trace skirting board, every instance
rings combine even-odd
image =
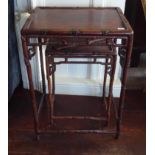
[[[75,78],[57,77],[56,80],[56,94],[63,94],[76,95],[93,96],[102,96],[102,85],[103,87],[102,81],[92,80],[84,78]],[[114,80],[113,91],[113,95],[114,97],[118,97],[120,96],[121,84],[120,80]],[[108,87],[106,87],[106,94],[107,96],[108,88]],[[107,84],[108,86],[108,82],[107,80]]]
[[[102,96],[103,85],[101,80],[94,80],[83,78],[76,78],[60,77],[56,77],[56,81],[55,92],[57,94],[76,95],[91,96]],[[119,79],[115,79],[113,85],[113,96],[115,97],[120,97],[121,83]],[[40,91],[42,90],[42,84],[43,83],[39,82],[37,88],[34,89]],[[107,97],[108,87],[108,81],[107,79],[106,90],[106,95]],[[28,85],[24,85],[22,86],[26,89],[28,89]],[[48,92],[47,88],[47,82],[46,85],[46,92]],[[24,81],[23,83],[25,83]]]

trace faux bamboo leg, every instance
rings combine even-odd
[[[45,94],[46,92],[45,77],[44,66],[43,56],[44,57],[42,49],[42,45],[39,45],[40,58],[41,68],[42,84],[43,93]],[[41,43],[41,38],[38,38],[38,42]]]
[[[51,103],[51,107],[52,111],[51,110],[52,118],[54,115],[54,109],[55,95],[55,75],[56,65],[54,63],[54,56],[52,59],[52,93],[53,99]],[[52,119],[51,123],[54,125],[53,119]]]
[[[121,82],[122,86],[121,87],[121,92],[119,101],[118,110],[118,117],[116,125],[116,139],[118,139],[120,135],[121,129],[121,123],[123,110],[125,97],[126,84],[127,80],[127,68],[128,68],[131,56],[132,49],[133,43],[133,35],[129,35],[131,36],[128,36],[126,52],[125,56],[124,65],[121,67],[123,68]],[[121,60],[121,57],[120,58]]]
[[[30,95],[31,95],[32,105],[34,120],[34,129],[37,140],[39,140],[39,123],[37,109],[37,105],[35,93],[33,83],[32,76],[32,72],[31,65],[29,61],[29,57],[27,43],[27,38],[23,36],[22,37],[22,43],[23,47],[24,59],[27,71],[29,83]]]
[[[104,75],[103,88],[103,96],[102,94],[103,98],[104,102],[105,102],[106,102],[106,98],[105,100],[106,96],[105,98],[106,93],[105,95],[106,90],[106,86],[107,74],[107,68],[108,58],[106,58],[105,61],[106,64],[105,65]],[[105,103],[106,109],[107,111],[107,104]]]
[[[50,126],[51,125],[53,124],[53,120],[52,116],[53,116],[52,101],[52,94],[51,83],[50,72],[51,74],[50,67],[48,61],[48,56],[46,56],[46,70],[48,85],[48,105],[49,109],[48,107],[49,111],[48,113],[49,115]]]
[[[108,103],[107,111],[108,117],[108,123],[109,125],[110,118],[110,114],[111,110],[110,112],[111,108],[112,98],[113,94],[112,96],[113,90],[113,84],[115,72],[116,64],[116,56],[113,56],[112,61],[111,68],[110,81],[109,88]]]
[[[104,103],[103,107],[104,105],[106,110],[106,116],[107,114],[107,107],[106,94],[106,87],[107,75],[107,71],[108,65],[107,67],[108,59],[109,58],[105,58],[105,66],[104,73],[103,86],[103,95],[102,93],[103,100],[103,105]],[[108,120],[107,118],[106,123],[105,125],[107,126],[108,125],[108,121],[107,120]]]
[[[52,57],[52,94],[55,95],[55,78],[56,64],[54,62],[54,57]]]

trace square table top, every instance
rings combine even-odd
[[[91,8],[68,8],[48,7],[36,7],[27,20],[21,31],[22,35],[42,35],[63,34],[71,34],[71,32],[73,32],[77,34],[95,34],[112,33],[120,34],[125,33],[133,33],[131,28],[128,22],[124,16],[120,8],[114,7]]]

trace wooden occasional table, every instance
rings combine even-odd
[[[26,65],[28,75],[30,92],[32,101],[32,105],[34,117],[34,127],[37,138],[39,138],[39,120],[38,118],[46,91],[45,83],[45,79],[43,57],[42,45],[54,44],[50,41],[54,39],[55,40],[62,41],[67,46],[75,44],[79,47],[80,46],[108,46],[112,48],[118,47],[118,53],[120,57],[120,65],[122,66],[121,83],[121,92],[120,96],[119,103],[116,114],[116,128],[114,132],[113,132],[116,136],[117,139],[120,134],[120,129],[124,102],[126,85],[127,75],[127,69],[129,65],[132,50],[133,38],[133,31],[128,22],[124,16],[120,8],[109,7],[103,8],[73,8],[37,7],[32,13],[21,30],[23,49],[25,65]],[[32,71],[31,67],[30,60],[36,53],[36,47],[39,47],[41,67],[42,80],[43,96],[39,105],[37,104],[36,99],[32,77]],[[118,39],[121,39],[121,42],[118,42]],[[67,39],[67,43],[63,41]]]

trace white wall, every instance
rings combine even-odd
[[[94,7],[110,6],[115,6],[119,7],[124,11],[125,4],[125,0],[32,0],[32,4],[33,8],[37,6],[74,6],[72,7],[80,6],[84,7],[89,6],[93,4]]]
[[[87,95],[94,96],[101,96],[102,92],[102,82],[104,71],[104,67],[100,65],[80,65],[74,64],[64,65],[65,64],[57,66],[56,77],[56,93],[61,94]],[[90,6],[91,4],[91,0],[32,0],[32,7],[34,8],[37,6]],[[18,40],[19,53],[21,66],[23,83],[24,84],[24,88],[28,88],[28,82],[24,63],[23,59],[21,42],[20,37],[20,30],[26,19],[28,15],[28,14],[23,13],[20,20],[16,22],[17,36],[18,36],[17,40]],[[41,90],[41,80],[39,66],[38,59],[39,61],[39,55],[35,56],[31,61],[33,73],[33,78],[35,89],[40,90]],[[124,10],[125,2],[125,0],[94,0],[93,6],[97,7],[106,6],[116,6],[121,7],[123,11]],[[120,67],[118,61],[119,63],[119,58],[118,56],[117,63],[116,72],[113,91],[115,97],[120,95],[120,90],[121,86],[119,78]],[[21,6],[23,7],[17,9],[22,10],[24,7],[25,3],[20,3],[24,1],[18,0],[17,0],[18,4],[18,7]]]
[[[79,6],[84,7],[89,6],[93,4],[94,7],[111,6],[115,6],[120,7],[124,12],[125,4],[126,0],[14,0],[15,5],[18,10],[23,11],[25,11],[31,4],[32,8],[35,8],[37,6],[72,6],[74,7]]]

